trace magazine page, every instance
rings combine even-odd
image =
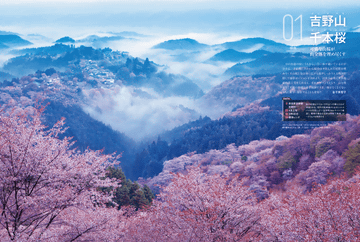
[[[359,206],[360,122],[360,44],[360,2],[351,0],[335,1],[296,1],[174,0],[51,0],[1,0],[0,8],[0,241],[356,241],[360,240]]]

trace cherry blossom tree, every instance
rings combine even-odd
[[[1,241],[42,241],[51,238],[55,241],[72,241],[79,240],[87,234],[103,231],[107,223],[118,217],[118,213],[102,207],[105,202],[109,201],[111,195],[99,192],[96,188],[100,186],[118,185],[105,178],[105,168],[120,157],[113,155],[102,155],[100,151],[87,150],[82,153],[71,148],[70,138],[58,139],[59,134],[64,133],[64,120],[61,120],[49,129],[41,124],[41,110],[35,109],[35,113],[30,115],[25,110],[17,109],[5,114],[4,109],[0,117],[0,233]]]
[[[359,202],[360,186],[359,172],[355,177],[347,181],[343,179],[339,178],[333,180],[324,185],[319,185],[310,193],[304,195],[299,187],[294,186],[291,191],[281,194],[272,194],[270,199],[263,203],[262,214],[262,222],[267,228],[263,230],[264,238],[268,238],[268,241],[360,241],[360,206]]]
[[[254,206],[256,203],[256,196],[244,184],[244,180],[233,179],[229,181],[225,178],[217,174],[213,175],[202,173],[199,167],[193,167],[189,169],[187,174],[174,174],[174,178],[171,184],[163,189],[162,193],[158,195],[159,200],[154,202],[154,205],[147,211],[142,211],[128,221],[125,234],[126,241],[237,241],[241,239],[249,239],[258,237],[258,230],[259,218],[258,213]]]

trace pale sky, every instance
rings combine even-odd
[[[262,37],[273,36],[282,36],[282,21],[285,14],[296,16],[314,13],[323,14],[329,13],[334,14],[346,13],[350,27],[358,26],[360,22],[359,16],[360,0],[252,0],[248,1],[238,0],[0,0],[0,30],[12,31],[24,33],[38,32],[44,33],[47,27],[52,34],[57,37],[73,28],[78,32],[87,28],[91,28],[95,30],[129,31],[142,32],[161,32],[166,31],[173,34],[185,33],[214,32],[235,32],[240,35],[244,33]]]
[[[215,8],[222,8],[226,9],[237,8],[266,8],[270,9],[277,8],[295,8],[299,7],[308,8],[331,7],[342,6],[360,6],[359,0],[315,0],[264,0],[253,0],[249,1],[235,0],[1,0],[0,5],[16,5],[39,4],[44,4],[48,5],[55,4],[68,4],[72,5],[81,4],[110,4],[133,5],[138,5],[139,8],[144,4],[148,6],[151,5],[156,5],[159,7],[167,8],[173,6],[186,5],[190,10],[192,7]]]

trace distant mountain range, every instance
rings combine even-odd
[[[249,59],[254,59],[262,57],[270,53],[272,53],[271,52],[263,50],[257,50],[253,52],[249,53],[243,52],[239,52],[233,49],[228,49],[218,53],[208,60],[213,61],[226,61],[237,62]]]
[[[48,43],[53,41],[53,39],[47,37],[40,34],[29,34],[25,37],[29,40],[35,42],[43,42]]]
[[[107,36],[101,37],[97,35],[91,35],[79,40],[76,41],[80,43],[83,42],[104,42],[120,40],[121,40],[125,38],[121,36]]]
[[[193,60],[196,56],[200,56],[205,51],[209,49],[220,51],[216,54],[208,59],[207,63],[222,61],[227,62],[238,62],[237,64],[229,68],[224,72],[225,76],[229,77],[237,75],[251,75],[260,73],[265,74],[272,74],[281,72],[284,66],[288,62],[295,62],[302,63],[307,62],[314,63],[323,61],[323,57],[318,58],[314,57],[310,57],[311,47],[331,47],[335,53],[339,53],[344,56],[327,56],[325,61],[334,61],[337,59],[353,57],[359,58],[360,56],[358,39],[360,38],[360,33],[356,32],[347,32],[345,35],[345,43],[340,44],[335,41],[328,43],[324,43],[316,45],[302,45],[293,47],[264,38],[249,38],[231,42],[227,42],[215,45],[207,45],[188,38],[184,39],[169,40],[156,45],[152,48],[170,50],[178,50],[183,52],[177,52],[171,55],[176,61],[183,62]]]
[[[33,48],[27,48],[16,50],[18,49],[10,51],[11,54],[16,55],[27,55],[25,54],[34,55],[55,55],[62,54],[66,52],[72,51],[74,49],[70,46],[65,44],[60,43],[56,43],[55,45],[43,47]]]
[[[17,35],[13,34],[1,34],[0,37],[0,47],[1,49],[8,48],[23,46],[31,45],[32,43],[24,39]]]
[[[195,40],[188,38],[184,38],[186,39],[169,40],[156,45],[152,48],[158,49],[177,50],[196,50],[203,49],[210,46],[200,43]]]
[[[148,60],[143,60],[130,56],[125,52],[112,51],[110,48],[100,49],[95,49],[91,47],[81,46],[76,48],[65,44],[57,44],[47,47],[31,48],[13,51],[10,53],[25,55],[16,57],[9,60],[3,67],[3,71],[18,76],[31,74],[39,70],[44,71],[50,68],[54,68],[57,70],[63,70],[70,69],[72,73],[77,73],[74,77],[82,81],[87,82],[90,86],[95,87],[103,84],[107,80],[111,83],[118,82],[128,86],[153,88],[157,92],[165,96],[187,96],[195,99],[199,98],[204,94],[201,88],[191,80],[181,75],[168,74],[162,71],[158,72],[157,69],[158,65]],[[86,63],[79,63],[83,60],[91,60]]]
[[[17,33],[8,31],[1,31],[0,29],[0,35],[19,35]]]
[[[244,63],[239,63],[233,66],[225,71],[225,75],[233,76],[236,75],[252,75],[260,73],[263,74],[272,74],[277,73],[282,71],[286,63],[293,62],[302,63],[309,62],[313,62],[315,63],[319,61],[319,58],[309,58],[308,54],[297,53],[293,54],[287,53],[272,53],[265,55],[254,60],[250,62]]]
[[[74,43],[85,44],[90,45],[96,48],[101,48],[106,47],[108,43],[112,41],[116,41],[125,39],[127,39],[119,34],[124,33],[124,35],[135,37],[141,36],[141,35],[134,32],[122,32],[120,33],[109,33],[112,35],[108,36],[100,36],[95,34],[87,36],[87,37],[79,39],[76,40],[68,36],[65,36],[55,41],[56,44],[76,44]]]
[[[213,47],[219,49],[231,49],[235,50],[239,52],[252,52],[256,50],[263,50],[273,52],[286,52],[291,48],[287,45],[263,38],[250,38],[244,39],[237,41],[231,42],[227,42],[220,44],[210,46],[199,42],[193,39],[187,38],[181,39],[169,40],[156,45],[152,48],[158,48],[171,50],[180,49],[195,50],[202,49],[208,47]]]
[[[206,61],[207,64],[215,64],[213,62],[221,61],[228,62],[247,62],[254,61],[260,58],[263,58],[273,53],[281,53],[286,54],[293,51],[290,46],[263,38],[248,38],[237,41],[224,43],[215,45],[207,45],[190,38],[182,39],[169,40],[156,45],[152,48],[174,51],[178,51],[170,54],[176,61],[181,62],[196,60],[196,57],[210,50],[219,52]],[[227,75],[236,75],[238,72],[237,67],[225,73]],[[310,46],[303,46],[297,51],[305,51],[309,52],[308,47]],[[256,73],[252,70],[240,74],[251,74]]]
[[[115,36],[133,37],[143,37],[147,36],[136,32],[130,31],[123,31],[121,32],[106,32],[108,33]]]
[[[63,37],[55,41],[55,43],[75,43],[75,40],[69,37],[70,36],[67,36]]]
[[[256,50],[263,50],[271,52],[287,52],[290,48],[290,46],[270,40],[263,38],[246,38],[248,39],[244,39],[237,41],[231,42],[227,42],[219,45],[215,45],[215,47],[221,47],[225,49],[232,49],[241,52],[252,52]]]

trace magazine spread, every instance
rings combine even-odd
[[[185,0],[50,0],[1,0],[0,8],[0,241],[360,241],[360,167],[360,44],[360,2],[352,0],[287,1]]]

